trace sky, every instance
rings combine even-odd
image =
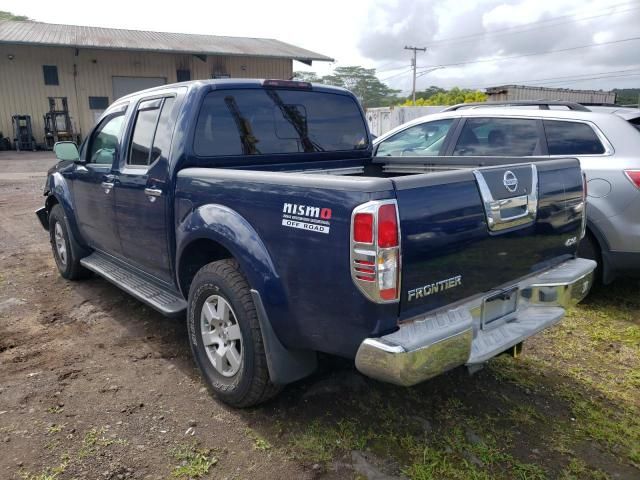
[[[39,0],[0,0],[0,9],[44,22],[172,32],[274,38],[335,58],[333,63],[316,62],[311,68],[295,61],[294,70],[314,71],[322,75],[340,66],[358,65],[377,69],[378,77],[390,86],[406,93],[411,89],[411,53],[404,46],[426,47],[427,51],[418,53],[417,90],[430,86],[476,88],[508,84],[522,84],[552,87],[591,89],[640,87],[640,0],[325,0],[318,2],[275,0],[208,1],[204,2],[182,0],[178,9],[174,3],[113,0],[106,2],[65,0],[63,8],[55,7],[55,2]]]

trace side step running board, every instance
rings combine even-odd
[[[177,294],[148,279],[142,275],[123,266],[108,256],[98,252],[95,252],[79,261],[84,267],[96,273],[154,309],[167,316],[177,316],[186,311],[187,302]]]

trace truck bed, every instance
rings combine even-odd
[[[356,160],[298,164],[278,164],[224,168],[187,168],[179,171],[176,186],[178,244],[182,241],[180,232],[192,228],[178,222],[187,212],[211,204],[227,206],[249,221],[271,256],[285,291],[275,296],[290,299],[287,308],[274,298],[265,305],[279,335],[302,348],[321,350],[352,357],[362,337],[392,332],[401,323],[476,295],[482,295],[574,257],[582,220],[582,175],[576,159],[450,158],[411,159],[390,157],[367,162]],[[397,202],[401,235],[402,268],[399,303],[374,304],[360,292],[352,279],[349,242],[352,214],[355,207],[376,199],[393,199]],[[308,207],[331,210],[331,218],[320,233],[286,227],[286,214],[291,211],[300,212]],[[531,197],[529,203],[513,204],[515,220],[490,227],[490,208],[479,184],[478,174],[483,178],[494,202]],[[331,297],[314,296],[313,301],[304,300],[312,292],[321,291],[328,282],[346,296],[336,305]],[[502,184],[502,177],[509,170],[521,180],[515,191],[509,193]],[[317,221],[298,214],[293,220],[306,228]],[[289,319],[288,324],[276,325],[286,315]],[[427,294],[433,284],[440,291]],[[532,178],[532,165],[538,177]]]

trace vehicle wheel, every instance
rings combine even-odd
[[[248,284],[236,261],[228,259],[210,263],[198,271],[190,287],[188,306],[187,323],[191,349],[196,363],[200,369],[208,385],[215,395],[224,402],[235,407],[249,407],[265,401],[277,394],[280,388],[272,384],[270,380],[260,327]]]
[[[582,258],[592,259],[598,264],[594,273],[595,282],[601,283],[602,279],[602,255],[598,244],[593,235],[587,231],[586,235],[581,241],[578,248],[578,256]]]
[[[83,250],[77,242],[70,231],[64,211],[61,205],[57,204],[51,210],[49,216],[49,230],[54,259],[62,277],[70,280],[74,280],[88,276],[90,272],[80,265],[81,253]]]

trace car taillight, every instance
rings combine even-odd
[[[351,234],[351,272],[353,280],[359,289],[371,300],[380,303],[396,302],[399,298],[400,268],[401,264],[400,249],[400,237],[397,204],[395,200],[385,200],[368,202],[355,208],[352,215]]]
[[[624,172],[628,179],[633,183],[635,187],[640,189],[640,170],[625,170]]]

